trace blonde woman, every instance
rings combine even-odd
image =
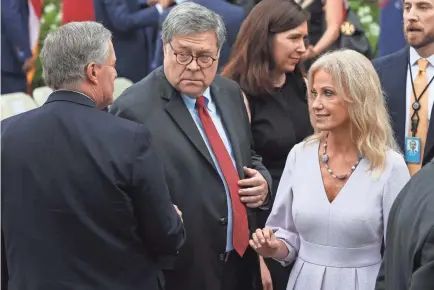
[[[313,123],[317,133],[306,141],[295,146],[289,154],[271,214],[264,229],[257,229],[249,243],[261,256],[274,258],[287,266],[295,261],[286,290],[373,290],[381,261],[381,246],[390,209],[397,195],[410,177],[407,167],[402,156],[397,152],[383,98],[379,79],[370,61],[355,51],[338,51],[324,55],[313,64],[308,74],[309,104]]]

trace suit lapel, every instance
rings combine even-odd
[[[162,89],[163,93],[162,97],[169,101],[165,108],[168,113],[175,122],[190,141],[200,153],[208,162],[212,167],[216,169],[213,161],[206,145],[190,113],[186,107],[181,97],[174,89],[170,87],[170,92],[167,90],[163,90]],[[168,93],[171,96],[167,99]]]
[[[221,88],[213,83],[211,86],[211,92],[213,100],[221,117],[222,122],[231,145],[238,173],[241,178],[244,176],[243,165],[241,151],[239,146],[240,142],[239,142],[235,124],[237,124],[233,117],[237,115],[237,113],[235,110],[234,103],[232,99],[235,96],[231,96]]]
[[[396,59],[386,71],[392,73],[389,75],[383,75],[383,79],[386,79],[387,103],[393,123],[392,125],[396,140],[402,151],[405,149],[405,140],[406,134],[405,130],[406,124],[406,109],[407,77],[408,55],[408,48],[403,50],[401,54],[397,55]]]

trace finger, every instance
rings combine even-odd
[[[261,195],[257,195],[255,196],[247,196],[241,197],[241,202],[246,203],[256,203],[262,201],[262,197]]]
[[[249,240],[249,244],[255,251],[257,249],[256,245],[252,239]]]
[[[255,177],[252,177],[240,180],[239,182],[238,180],[238,185],[241,187],[249,187],[258,186],[262,184],[262,180],[257,176],[253,176]]]
[[[246,207],[254,209],[259,207],[263,205],[263,201],[258,201],[260,202],[253,203],[249,203],[245,204],[246,206]]]
[[[253,177],[258,171],[254,169],[249,168],[245,166],[244,165],[243,170],[247,177]]]
[[[263,231],[261,229],[257,229],[255,233],[257,237],[257,238],[260,242],[261,244],[265,244],[266,242],[265,237],[264,239]]]
[[[263,233],[264,239],[268,241],[271,240],[270,231],[272,234],[272,230],[269,228],[267,227],[263,229]]]
[[[256,187],[244,188],[239,190],[239,195],[244,196],[258,196],[256,195],[262,196],[265,192],[263,186],[254,186]]]
[[[252,235],[252,239],[256,247],[256,248],[260,248],[261,247],[261,243],[260,243],[256,234],[257,233],[253,233]]]

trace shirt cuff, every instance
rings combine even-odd
[[[284,243],[288,250],[288,255],[282,259],[281,260],[275,259],[273,260],[275,260],[281,264],[281,265],[285,267],[293,263],[296,257],[294,250],[294,248],[289,245],[285,240],[281,239],[278,239]]]

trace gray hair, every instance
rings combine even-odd
[[[220,50],[226,38],[226,28],[222,19],[219,15],[200,5],[192,2],[186,2],[176,6],[171,10],[163,24],[162,31],[162,40],[168,44],[174,36],[181,35],[188,35],[211,31],[216,33],[218,50]]]
[[[45,40],[40,55],[42,63],[43,73],[43,77],[47,85],[53,89],[70,88],[78,82],[85,79],[85,67],[90,63],[104,64],[107,60],[109,55],[109,43],[112,37],[111,32],[105,28],[100,23],[87,21],[89,22],[72,22],[62,26],[55,30],[49,33]]]

